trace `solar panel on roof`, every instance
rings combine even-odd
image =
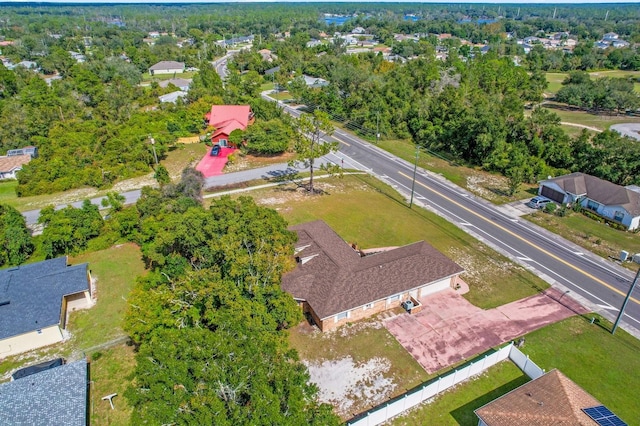
[[[616,415],[603,405],[582,409],[582,411],[586,414],[600,426],[627,426],[627,424],[623,421]]]

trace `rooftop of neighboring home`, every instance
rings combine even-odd
[[[290,227],[299,237],[296,247],[296,255],[300,260],[297,268],[283,277],[282,287],[295,298],[307,300],[320,319],[433,282],[462,273],[463,269],[435,248],[423,241],[363,257],[334,232],[325,222],[319,220]]]
[[[554,369],[478,409],[474,413],[488,426],[541,425],[561,425],[594,426],[597,424],[582,410],[593,407],[602,406],[600,402],[559,371]],[[605,423],[613,425],[617,423]]]
[[[169,84],[172,84],[178,88],[182,89],[183,88],[188,88],[191,83],[192,80],[188,79],[176,78],[171,78],[173,79],[163,80],[159,81],[158,84],[160,87],[165,88],[169,86]]]
[[[619,205],[633,215],[640,215],[640,193],[633,190],[587,174],[577,172],[541,181],[541,183],[551,182],[559,186],[564,191],[579,196],[587,196],[588,198],[605,205]]]
[[[84,426],[88,425],[87,412],[87,392],[88,386],[87,363],[85,359],[56,367],[9,382],[0,384],[0,424],[7,425],[55,425]]]
[[[183,91],[175,91],[173,92],[159,96],[159,101],[162,103],[176,103],[178,99],[180,99],[185,98],[188,94],[187,92]]]
[[[0,339],[2,339],[59,324],[63,297],[69,295],[80,293],[89,289],[86,263],[73,266],[67,266],[67,257],[62,257],[35,263],[12,267],[0,270]]]
[[[32,157],[30,154],[21,154],[23,155],[7,156],[0,156],[0,173],[6,173],[20,168],[31,161]]]
[[[158,70],[179,69],[184,69],[185,67],[185,63],[183,62],[169,61],[161,61],[148,68],[151,70]]]

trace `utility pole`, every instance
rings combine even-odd
[[[158,160],[155,148],[155,142],[154,138],[149,135],[150,143],[151,141],[152,149],[153,153],[156,167],[158,166]]]
[[[379,143],[380,136],[379,127],[379,111],[377,111],[376,114],[377,119],[376,130],[376,143]]]
[[[633,291],[637,283],[640,278],[640,269],[639,269],[635,277],[625,298],[617,318],[612,328],[611,334],[614,334],[622,317],[624,313],[624,311]]]
[[[412,208],[413,201],[414,195],[415,183],[416,179],[417,165],[420,149],[419,151],[419,146],[416,146],[416,154],[414,166],[413,177],[412,185],[411,190],[411,194],[410,203],[409,207]]]

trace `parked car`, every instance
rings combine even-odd
[[[526,203],[527,206],[531,208],[538,209],[542,209],[548,204],[553,202],[553,201],[545,197],[541,196],[536,196]]]

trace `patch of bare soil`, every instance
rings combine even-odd
[[[466,186],[468,190],[479,196],[488,200],[498,200],[500,195],[504,195],[505,190],[508,186],[507,180],[505,177],[486,174],[472,174],[466,178]]]
[[[389,371],[391,364],[387,359],[378,357],[359,363],[355,363],[351,356],[336,360],[330,360],[317,363],[306,362],[310,375],[310,380],[319,387],[319,401],[333,405],[338,415],[349,417],[353,414],[353,410],[359,401],[365,401],[371,405],[376,405],[388,399],[396,386],[392,379],[385,377],[385,373]]]
[[[286,163],[294,158],[295,154],[293,153],[287,152],[278,156],[256,156],[248,154],[244,155],[235,155],[233,163],[227,163],[224,170],[225,173],[229,173],[257,168],[273,164]]]
[[[505,258],[487,255],[487,256],[476,257],[463,250],[454,248],[450,248],[447,253],[449,257],[455,260],[465,271],[463,275],[465,282],[470,283],[475,287],[484,287],[487,276],[493,276],[501,273],[507,275],[516,270],[525,270],[521,267]],[[474,249],[483,251],[484,246],[480,245]]]

